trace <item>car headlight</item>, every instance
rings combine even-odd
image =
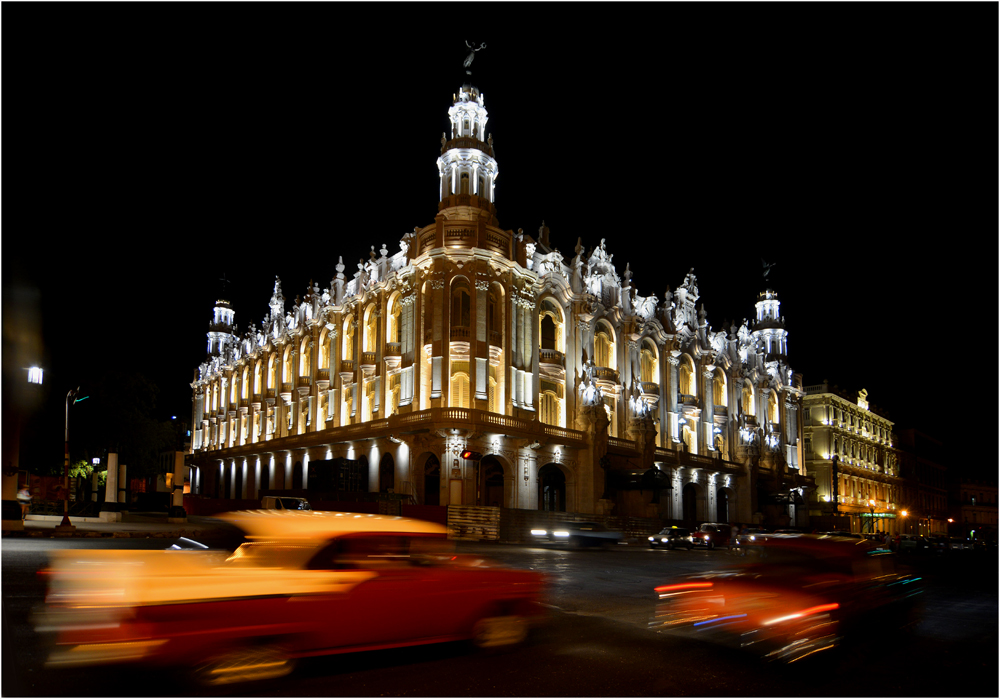
[[[668,541],[666,537],[662,538],[661,537],[661,542],[666,543]]]
[[[537,536],[543,536],[547,535],[547,531],[546,530],[538,529],[532,529],[530,534]]]
[[[648,538],[649,541],[654,541],[654,537],[651,536],[649,537]]]
[[[570,534],[569,531],[563,530],[558,530],[553,532],[553,535],[557,537],[569,537]]]

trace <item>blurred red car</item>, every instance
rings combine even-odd
[[[656,630],[692,634],[699,638],[752,651],[769,660],[792,662],[839,645],[845,637],[868,625],[890,624],[905,618],[920,591],[919,578],[895,570],[895,555],[864,540],[829,536],[772,534],[756,542],[753,562],[736,567],[689,577],[655,588],[660,600],[651,626]]]
[[[53,552],[45,611],[38,620],[38,630],[57,634],[48,667],[139,661],[193,669],[194,680],[208,685],[281,676],[290,672],[299,657],[467,639],[482,647],[506,646],[523,642],[531,625],[542,618],[543,575],[504,567],[475,556],[456,555],[442,525],[397,517],[313,511],[261,511],[226,513],[219,518],[238,529],[235,550],[213,549],[188,541],[189,549],[158,551],[65,550]]]

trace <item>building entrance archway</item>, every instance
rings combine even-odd
[[[699,493],[697,488],[694,484],[688,483],[683,487],[682,494],[682,512],[683,520],[688,526],[693,526],[697,523],[698,513],[698,502]]]
[[[434,455],[430,455],[424,466],[423,483],[424,505],[440,505],[440,478],[441,472],[439,459]]]
[[[395,468],[392,454],[386,453],[381,458],[379,469],[379,493],[385,493],[394,492],[394,480]]]
[[[565,512],[567,507],[566,494],[566,476],[558,465],[550,463],[545,465],[539,470],[538,509],[544,511]]]
[[[478,504],[485,506],[503,507],[505,503],[504,494],[504,479],[505,475],[503,465],[495,456],[487,455],[482,458],[478,466]]]

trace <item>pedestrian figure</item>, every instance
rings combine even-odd
[[[27,486],[22,486],[17,494],[17,499],[21,507],[22,521],[25,520],[30,508],[32,497],[30,491]]]

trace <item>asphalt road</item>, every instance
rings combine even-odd
[[[4,540],[2,551],[3,607],[3,696],[174,696],[186,694],[252,696],[789,696],[998,696],[997,557],[975,554],[909,559],[926,581],[923,610],[917,622],[905,629],[872,629],[871,634],[810,663],[790,666],[768,665],[734,651],[649,630],[648,624],[655,602],[654,587],[676,577],[733,563],[725,551],[664,551],[635,547],[574,551],[502,545],[459,544],[464,552],[479,553],[518,567],[538,569],[550,576],[551,620],[523,647],[490,655],[457,643],[316,658],[303,662],[293,675],[269,682],[193,692],[180,682],[180,672],[114,669],[43,670],[45,648],[28,623],[31,608],[43,600],[44,589],[35,572],[44,564],[46,549],[58,547],[163,548],[164,539]]]

